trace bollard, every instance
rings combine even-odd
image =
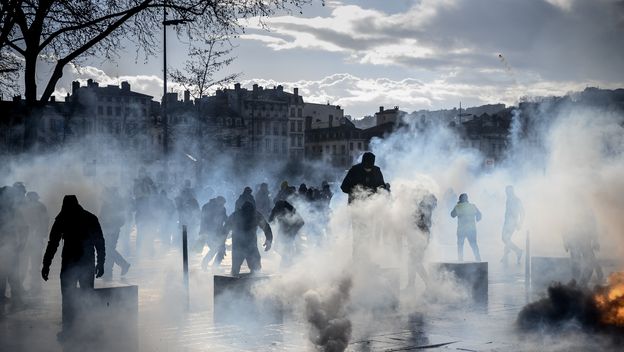
[[[187,226],[183,224],[182,229],[183,232],[182,235],[183,267],[183,277],[186,303],[186,309],[189,310],[190,303],[189,300],[189,288],[188,265],[188,247],[187,230]]]

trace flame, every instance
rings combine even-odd
[[[624,272],[615,272],[609,276],[607,286],[600,288],[594,297],[597,306],[601,314],[601,319],[604,324],[613,325],[620,327],[624,327]]]

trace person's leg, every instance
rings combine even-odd
[[[8,282],[10,286],[11,290],[11,298],[13,306],[21,305],[23,302],[23,295],[24,291],[22,282],[24,281],[24,277],[22,276],[25,272],[21,268],[25,261],[21,259],[22,255],[18,252],[14,252],[9,254],[11,266],[8,273]]]
[[[75,318],[76,309],[75,308],[78,278],[75,268],[61,268],[60,279],[62,299],[62,332],[67,333],[72,329]]]
[[[246,252],[245,254],[244,248],[240,248],[239,246],[233,245],[232,248],[232,262],[231,275],[234,276],[238,276],[240,273],[240,269],[242,264],[245,259]]]
[[[468,236],[468,241],[472,249],[474,257],[476,262],[481,262],[481,259],[477,242],[476,236],[476,232],[471,232]]]
[[[466,236],[462,233],[458,233],[457,236],[457,255],[458,261],[462,262],[463,260],[463,249]]]
[[[257,245],[256,245],[252,247],[254,248],[250,248],[246,257],[247,263],[252,274],[260,271],[261,269],[261,258]]]

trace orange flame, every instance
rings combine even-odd
[[[607,286],[600,288],[594,297],[596,304],[601,313],[601,318],[603,323],[620,327],[624,327],[624,272],[616,272],[609,275]]]

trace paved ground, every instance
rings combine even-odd
[[[182,287],[171,282],[182,282],[180,275],[180,254],[169,250],[165,255],[134,264],[126,279],[115,284],[139,284],[139,342],[141,351],[299,351],[315,350],[307,340],[308,325],[288,318],[281,324],[251,327],[215,324],[213,318],[211,273],[200,270],[198,254],[191,258],[191,308],[189,314],[184,311],[185,302]],[[460,304],[447,308],[436,303],[435,295],[415,300],[423,302],[408,309],[404,307],[398,312],[380,315],[360,321],[355,318],[348,351],[403,351],[424,349],[466,351],[492,351],[535,350],[535,341],[529,341],[515,333],[513,324],[518,312],[527,302],[522,268],[515,266],[507,270],[491,267],[489,277],[489,299],[487,305],[474,307]],[[27,297],[27,308],[12,312],[8,303],[0,318],[0,351],[62,351],[56,340],[56,333],[60,328],[60,294],[57,259],[50,280],[44,284],[42,295]],[[402,299],[409,299],[413,292],[401,291]],[[540,350],[550,348],[542,342]],[[226,257],[225,272],[229,263]]]

